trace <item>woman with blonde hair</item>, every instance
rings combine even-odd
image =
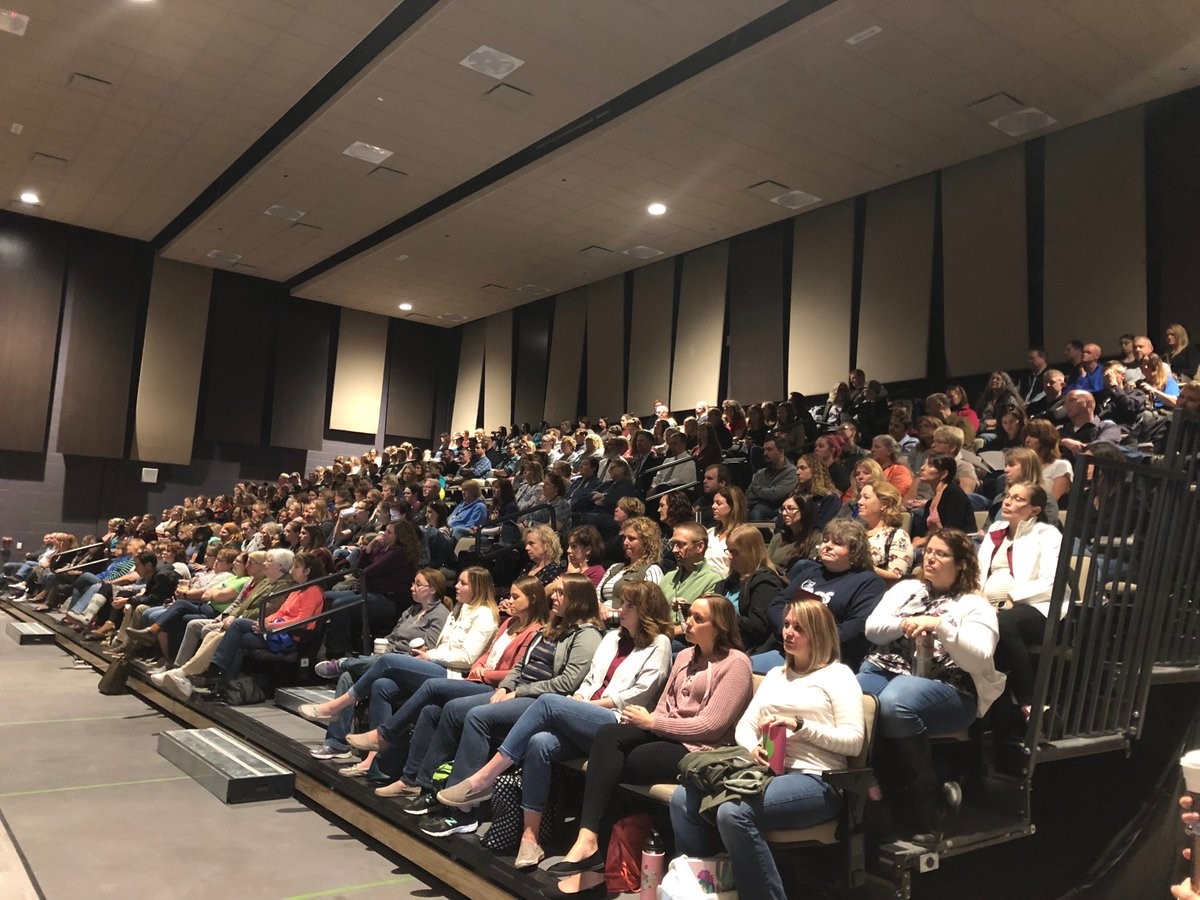
[[[859,460],[853,468],[850,487],[842,495],[843,506],[841,513],[852,518],[857,518],[857,503],[860,492],[865,485],[878,481],[884,481],[882,467],[875,459],[867,457]]]
[[[898,581],[906,575],[912,564],[914,552],[909,535],[901,527],[904,510],[901,495],[894,486],[885,481],[878,481],[865,485],[861,490],[858,502],[859,520],[866,529],[869,546],[875,573],[890,584]]]
[[[614,564],[606,571],[597,588],[601,603],[603,615],[608,616],[609,607],[615,608],[620,605],[621,595],[626,585],[642,581],[649,581],[656,584],[662,580],[663,572],[659,564],[662,556],[662,536],[659,527],[647,517],[636,517],[626,521],[620,531],[627,562]]]
[[[736,606],[738,629],[748,654],[758,653],[761,648],[771,649],[773,630],[767,610],[771,602],[784,586],[785,582],[769,558],[761,530],[756,526],[745,524],[733,528],[727,543],[730,565],[730,572],[720,590]]]
[[[796,469],[798,482],[795,496],[808,500],[813,504],[815,516],[814,524],[816,528],[821,529],[836,516],[841,507],[840,493],[832,481],[828,466],[813,454],[805,454],[797,460]]]
[[[1004,451],[1005,464],[1002,477],[997,481],[997,494],[993,501],[989,515],[989,524],[997,521],[1001,511],[1001,506],[1007,487],[1017,484],[1030,484],[1045,487],[1042,464],[1037,452],[1024,446],[1010,448]],[[1048,494],[1044,506],[1046,520],[1052,524],[1057,524],[1059,517],[1059,507]]]
[[[837,623],[825,604],[815,598],[789,602],[783,620],[784,663],[768,672],[735,728],[735,740],[760,765],[769,765],[763,739],[771,728],[783,726],[786,737],[783,773],[774,776],[760,796],[721,803],[715,813],[716,827],[699,809],[706,795],[691,785],[676,787],[669,806],[677,852],[692,856],[707,856],[717,849],[717,837],[730,855],[740,895],[768,900],[786,900],[788,895],[764,833],[772,829],[806,827],[835,818],[842,803],[840,791],[823,780],[822,772],[845,767],[848,759],[861,751],[865,733],[862,693],[850,668],[841,663]]]
[[[1178,379],[1195,379],[1200,372],[1200,348],[1190,344],[1188,331],[1182,324],[1174,323],[1165,329],[1166,351],[1163,355],[1163,362],[1168,363]]]
[[[1179,391],[1179,383],[1157,353],[1152,353],[1142,359],[1140,366],[1143,377],[1138,386],[1152,397],[1153,406],[1157,409],[1172,409],[1176,404]]]
[[[1061,458],[1060,435],[1053,423],[1045,419],[1033,419],[1026,425],[1023,433],[1025,447],[1035,452],[1042,466],[1042,482],[1048,494],[1056,503],[1064,497],[1070,489],[1072,478],[1072,469],[1070,463]]]

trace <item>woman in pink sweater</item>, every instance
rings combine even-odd
[[[599,841],[620,783],[651,784],[675,781],[679,760],[688,752],[732,743],[736,724],[753,693],[750,663],[742,648],[736,610],[726,597],[705,594],[693,603],[683,631],[691,645],[677,656],[654,711],[639,705],[624,705],[617,722],[594,726],[558,697],[543,697],[524,713],[491,761],[466,783],[475,792],[487,790],[498,775],[512,765],[522,763],[524,829],[517,864],[534,866],[543,856],[536,840],[556,760],[563,756],[580,755],[591,747],[578,837],[564,861],[550,868],[550,874],[566,876],[603,870],[605,857]]]

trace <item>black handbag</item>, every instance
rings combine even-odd
[[[127,655],[121,655],[112,661],[104,673],[98,685],[99,692],[104,695],[119,695],[126,692],[126,684],[132,668],[132,661]]]

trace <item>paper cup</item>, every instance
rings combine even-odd
[[[1180,760],[1180,764],[1185,780],[1187,790],[1193,794],[1200,794],[1200,750],[1193,750],[1184,755]]]
[[[374,655],[381,656],[388,652],[389,643],[387,638],[376,638],[373,643],[373,649]]]

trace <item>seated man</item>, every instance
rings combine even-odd
[[[488,457],[485,442],[472,440],[470,448],[470,461],[459,470],[459,476],[464,479],[482,479],[491,475],[493,466],[491,461]]]
[[[473,478],[462,483],[462,501],[452,510],[447,524],[454,539],[459,540],[472,536],[474,529],[482,526],[487,521],[488,509],[482,498],[483,483]]]
[[[707,564],[705,557],[708,545],[707,531],[697,522],[683,522],[675,527],[669,544],[676,562],[676,568],[664,576],[659,585],[671,606],[674,629],[672,638],[673,644],[679,650],[683,650],[683,624],[692,603],[702,595],[719,591],[718,587],[723,579],[717,571]]]
[[[798,484],[795,468],[789,461],[777,437],[771,436],[764,442],[763,451],[765,465],[754,473],[746,493],[750,521],[770,521],[776,518],[783,500],[795,492]]]
[[[1122,437],[1121,429],[1113,422],[1103,422],[1095,415],[1096,403],[1093,394],[1086,390],[1079,389],[1068,392],[1065,401],[1067,420],[1059,429],[1061,434],[1060,448],[1072,457],[1086,450],[1087,445],[1099,440],[1119,443]]]
[[[722,463],[708,466],[703,473],[702,482],[702,493],[694,508],[700,517],[699,521],[706,527],[711,527],[714,521],[711,513],[713,496],[720,487],[725,487],[732,484],[732,473],[727,465]]]
[[[1044,391],[1044,381],[1048,366],[1045,347],[1040,346],[1029,347],[1028,358],[1030,366],[1029,372],[1021,378],[1018,389],[1019,394],[1027,407],[1041,398]]]
[[[1042,396],[1030,404],[1027,409],[1027,414],[1030,419],[1040,418],[1049,420],[1057,424],[1062,422],[1066,415],[1063,406],[1065,391],[1066,377],[1062,372],[1056,369],[1050,369],[1045,372]]]
[[[1148,396],[1128,379],[1128,367],[1121,360],[1112,360],[1104,367],[1105,389],[1097,398],[1097,414],[1100,418],[1112,421],[1130,432],[1136,431],[1137,422],[1146,410],[1148,405]],[[1135,367],[1140,379],[1140,367]]]
[[[973,453],[963,450],[963,436],[961,430],[953,426],[942,426],[934,430],[931,446],[932,454],[953,456],[957,464],[957,478],[960,486],[967,495],[975,493],[982,475],[987,472],[981,460]]]
[[[668,468],[660,468],[654,475],[648,494],[654,494],[671,487],[689,484],[696,480],[696,469],[694,461],[686,446],[686,438],[680,429],[669,429],[666,433],[667,458],[660,464]]]
[[[601,481],[597,473],[597,461],[595,457],[580,457],[579,464],[580,475],[574,479],[566,494],[566,498],[570,507],[572,516],[594,511],[595,504],[592,495],[601,489]]]

